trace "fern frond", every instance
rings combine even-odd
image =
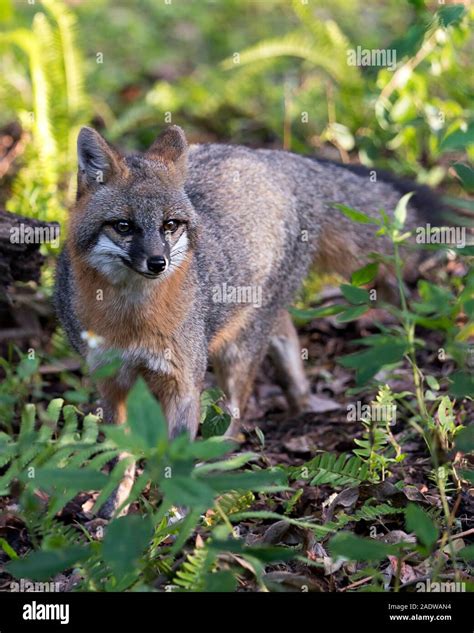
[[[21,49],[28,57],[31,92],[23,90],[19,96],[23,107],[15,107],[23,129],[31,136],[23,157],[24,163],[12,184],[12,194],[7,203],[7,210],[49,221],[53,220],[61,222],[66,219],[66,206],[72,199],[74,192],[75,144],[79,126],[88,121],[89,101],[84,89],[84,75],[78,46],[76,42],[76,18],[65,4],[56,0],[44,0],[43,4],[48,14],[40,11],[35,13],[31,29],[16,29],[9,32],[0,33],[0,44],[5,43]],[[5,84],[1,81],[0,88]]]
[[[173,580],[173,585],[181,590],[196,592],[203,591],[205,587],[206,576],[211,573],[215,563],[216,553],[205,547],[195,548],[192,554],[188,555],[186,560],[177,571]]]
[[[374,521],[382,517],[403,513],[405,509],[401,508],[397,508],[385,503],[373,505],[368,502],[352,515],[342,513],[338,516],[337,520],[326,523],[325,526],[331,529],[338,530],[353,522],[366,521]]]
[[[293,32],[282,37],[269,39],[263,41],[246,49],[240,53],[238,65],[235,63],[233,58],[228,58],[221,63],[223,69],[228,70],[239,67],[241,65],[253,63],[259,61],[287,56],[300,58],[309,62],[315,66],[323,70],[332,77],[338,81],[342,81],[344,78],[343,70],[338,60],[335,61],[324,47],[320,47],[311,37],[300,32]]]
[[[16,450],[14,445],[11,440],[7,434],[0,433],[0,468],[6,466],[16,454]]]
[[[13,44],[21,49],[28,56],[33,93],[33,107],[35,115],[33,123],[34,133],[38,143],[38,149],[42,164],[46,164],[55,158],[56,144],[51,129],[51,120],[49,112],[49,104],[50,96],[49,85],[41,54],[41,47],[35,33],[26,29],[17,29],[10,32],[0,33],[0,41]],[[35,14],[36,21],[39,14]]]
[[[26,406],[22,414],[19,433],[16,441],[5,434],[0,434],[0,466],[7,467],[6,471],[0,478],[0,496],[9,494],[12,481],[18,477],[28,486],[29,479],[24,472],[28,468],[41,468],[46,470],[55,468],[86,469],[90,471],[98,471],[108,462],[118,455],[119,449],[113,447],[110,441],[98,442],[98,418],[92,414],[84,417],[82,433],[79,429],[78,409],[71,405],[63,406],[63,399],[57,399],[52,401],[42,416],[42,425],[36,431],[36,407],[30,404]],[[62,411],[65,422],[56,439],[52,438]],[[55,504],[63,503],[60,507],[53,504],[56,513],[68,499],[66,495],[56,499]]]
[[[58,88],[64,92],[64,99],[65,103],[62,114],[66,126],[61,132],[61,143],[65,152],[63,170],[65,174],[72,172],[75,166],[76,156],[76,141],[79,128],[89,116],[89,102],[85,90],[83,62],[77,42],[77,19],[73,12],[63,3],[56,0],[44,0],[43,5],[56,22],[58,39],[57,58],[62,66],[62,78]],[[69,183],[69,197],[72,193],[74,179],[70,178]]]
[[[221,519],[221,513],[225,514],[226,517],[229,517],[236,513],[245,511],[252,505],[255,499],[254,494],[250,491],[244,493],[236,491],[231,491],[218,497],[215,502],[215,508],[211,513],[206,516],[206,523],[209,525],[213,525]],[[220,512],[216,509],[218,505]]]
[[[43,0],[43,5],[57,23],[60,37],[67,93],[67,104],[69,113],[72,121],[86,108],[88,104],[84,88],[84,78],[82,66],[82,61],[76,41],[77,18],[71,10],[63,3],[57,2],[57,0]]]
[[[313,8],[309,3],[305,4],[298,0],[293,0],[293,9],[296,14],[304,26],[307,27],[315,38],[319,46],[326,48],[332,48],[335,55],[337,55],[342,63],[346,64],[346,51],[351,47],[351,43],[335,21],[330,19],[322,20],[316,17],[313,13]]]
[[[320,485],[329,484],[335,486],[347,486],[356,485],[369,480],[369,466],[357,457],[344,454],[339,455],[332,453],[325,452],[317,456],[302,466],[294,468],[290,468],[290,477],[293,479],[302,479],[309,480],[311,485]]]

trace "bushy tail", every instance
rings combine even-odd
[[[471,231],[474,227],[474,213],[464,206],[464,201],[449,197],[449,200],[440,192],[426,186],[377,168],[377,178],[383,182],[390,184],[401,196],[411,192],[415,192],[410,202],[418,212],[418,217],[421,222],[428,223],[432,226],[464,226]],[[346,164],[341,166],[358,175],[368,177],[373,168],[369,168],[362,165],[352,165]]]

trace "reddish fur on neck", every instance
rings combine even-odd
[[[111,347],[124,348],[134,345],[142,345],[152,349],[157,347],[159,339],[172,337],[174,332],[184,319],[193,301],[189,293],[183,293],[183,283],[189,267],[189,259],[185,260],[175,272],[158,283],[153,291],[141,302],[124,301],[122,293],[101,274],[85,262],[82,257],[70,249],[71,262],[77,287],[76,308],[81,322],[85,328],[104,338],[107,345]],[[102,298],[98,299],[98,291],[102,291]]]

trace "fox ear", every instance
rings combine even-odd
[[[159,159],[168,164],[175,165],[184,165],[186,158],[188,144],[183,130],[178,126],[172,125],[162,132],[153,143],[146,153],[149,157]]]
[[[97,131],[88,127],[82,127],[79,133],[77,144],[79,172],[79,180],[89,185],[105,183],[110,177],[114,173],[120,170],[119,164],[120,156]]]

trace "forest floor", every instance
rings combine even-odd
[[[355,448],[354,439],[361,438],[363,430],[361,422],[350,417],[348,407],[359,397],[362,404],[369,403],[375,394],[360,396],[347,394],[354,385],[352,372],[338,364],[338,358],[354,351],[353,340],[375,333],[374,321],[390,318],[379,311],[371,311],[360,320],[347,324],[339,324],[333,316],[317,319],[299,328],[301,348],[307,350],[306,370],[311,382],[315,405],[314,412],[292,416],[281,390],[275,383],[271,364],[266,360],[259,373],[242,427],[242,450],[251,450],[259,456],[257,464],[263,467],[282,465],[295,467],[308,461],[319,451],[349,453]],[[350,486],[337,493],[329,486],[312,486],[305,480],[294,481],[293,491],[269,496],[256,496],[252,509],[284,513],[325,524],[361,510],[368,500],[374,504],[388,503],[401,511],[371,520],[363,518],[348,524],[360,536],[375,536],[388,543],[410,539],[405,530],[403,511],[409,501],[415,501],[437,516],[441,513],[441,501],[438,489],[430,476],[432,465],[422,438],[399,415],[391,432],[405,454],[405,459],[394,466],[384,482],[355,487]],[[267,573],[267,581],[278,590],[297,591],[306,586],[315,591],[346,590],[372,581],[371,575],[351,581],[361,566],[356,563],[332,563],[323,538],[316,538],[312,531],[280,522],[250,519],[238,523],[238,531],[247,544],[281,544],[302,547],[315,565],[309,567],[299,560],[275,565]],[[31,545],[25,526],[15,516],[15,499],[6,497],[3,502],[0,524],[0,538],[6,538],[18,554],[25,553]],[[68,524],[81,524],[93,535],[106,522],[93,516],[91,509],[97,493],[83,492],[61,511],[61,520]],[[468,544],[473,537],[474,498],[466,490],[448,499],[455,513],[459,547]],[[419,361],[424,371],[440,379],[454,369],[451,363],[438,360],[440,337],[436,331],[424,331],[420,333],[426,344]],[[404,563],[399,578],[402,587],[410,587],[429,576],[428,561],[415,556],[412,561]],[[394,392],[413,391],[413,375],[408,365],[403,365],[397,371],[377,378],[390,385]],[[46,390],[51,397],[61,397],[70,390],[70,385],[60,382],[61,375],[54,363],[42,367]],[[396,558],[391,556],[379,570],[385,586],[389,587],[397,570]],[[241,590],[257,589],[252,573],[239,576]],[[69,373],[81,379],[80,363],[71,357],[65,364]],[[64,590],[71,589],[72,577],[67,573],[56,578]],[[0,573],[0,590],[8,588],[11,577]],[[6,562],[8,556],[0,551],[0,562]],[[141,512],[136,503],[130,512]],[[327,293],[335,297],[333,289]],[[181,561],[188,551],[186,546]],[[94,408],[86,404],[85,410]]]

